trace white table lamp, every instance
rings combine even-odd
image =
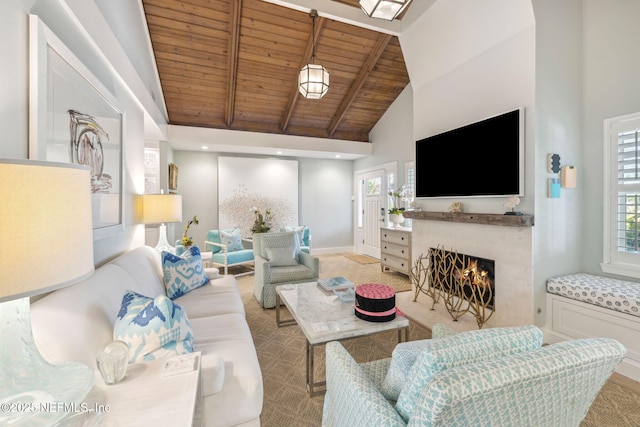
[[[58,289],[72,284],[90,275],[94,270],[90,175],[89,169],[79,165],[20,160],[0,159],[0,335],[2,342],[0,353],[0,400],[3,408],[12,404],[29,405],[32,410],[0,411],[0,425],[31,426],[52,425],[73,410],[73,405],[79,405],[93,385],[94,371],[86,365],[75,362],[52,365],[41,356],[32,336],[29,297]],[[48,410],[43,406],[51,402],[60,402],[67,405],[65,409]]]
[[[174,194],[146,194],[142,196],[143,198],[143,223],[148,224],[152,224],[161,223],[159,230],[159,239],[155,249],[161,251],[175,252],[175,248],[167,241],[166,227],[165,223],[182,222],[182,196]]]

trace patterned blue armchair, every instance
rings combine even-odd
[[[294,232],[283,232],[279,233],[257,233],[253,235],[253,246],[255,261],[254,294],[262,308],[273,308],[276,304],[276,298],[275,287],[282,284],[311,282],[317,280],[319,276],[319,259],[307,253],[301,251],[298,239]]]
[[[360,364],[356,363],[338,341],[326,344],[326,377],[327,391],[325,396],[322,425],[326,427],[389,426],[551,426],[578,427],[601,388],[624,356],[625,348],[614,339],[596,338],[576,340],[541,347],[542,333],[534,326],[486,329],[461,333],[437,339],[408,342],[397,345],[391,358]]]

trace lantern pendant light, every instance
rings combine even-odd
[[[320,99],[328,92],[329,86],[329,73],[321,64],[315,64],[315,20],[318,15],[316,10],[310,10],[310,16],[312,19],[312,49],[311,62],[306,65],[300,70],[298,82],[299,91],[306,99]]]
[[[391,21],[394,19],[404,10],[411,0],[360,0],[359,3],[362,9],[367,16]]]

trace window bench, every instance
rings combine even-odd
[[[627,348],[627,355],[617,369],[619,373],[640,382],[640,283],[581,273],[568,275],[554,277],[547,280],[547,321],[545,329],[545,339],[551,343],[571,339],[591,337],[609,337],[617,339]]]

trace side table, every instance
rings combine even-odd
[[[125,378],[119,383],[107,386],[96,369],[94,386],[85,399],[86,409],[103,411],[104,425],[130,426],[151,425],[167,427],[174,426],[179,427],[192,426],[194,418],[194,413],[199,396],[201,352],[190,353],[172,358],[132,364],[128,366]],[[169,362],[179,358],[180,365],[188,367],[179,373],[164,375]]]

